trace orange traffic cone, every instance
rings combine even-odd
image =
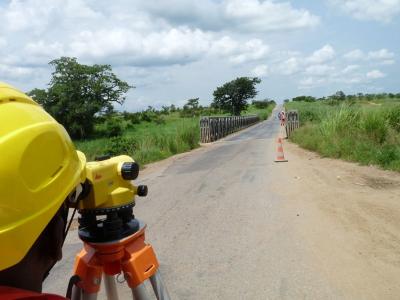
[[[281,138],[278,138],[277,143],[278,144],[277,147],[277,156],[275,160],[275,162],[287,162],[289,161],[285,159],[284,155],[282,142]]]

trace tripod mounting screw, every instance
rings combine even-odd
[[[121,169],[121,175],[123,179],[128,180],[133,180],[137,178],[139,174],[139,165],[135,162],[126,162],[122,164]]]
[[[137,195],[141,197],[143,197],[147,196],[148,192],[148,187],[145,185],[139,185],[137,188]]]

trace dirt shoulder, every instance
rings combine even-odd
[[[356,164],[332,159],[322,158],[317,154],[301,149],[297,145],[284,141],[284,153],[290,162],[275,164],[276,179],[274,184],[277,193],[283,196],[286,201],[285,205],[296,220],[296,229],[310,248],[315,258],[315,262],[340,290],[351,299],[399,299],[400,289],[400,174],[368,166],[360,166]]]

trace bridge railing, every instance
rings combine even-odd
[[[215,141],[228,135],[234,132],[245,128],[251,125],[256,123],[261,119],[256,115],[251,115],[249,116],[241,116],[219,117],[212,117],[208,116],[200,118],[200,141],[203,143],[207,143]]]
[[[286,133],[287,137],[291,137],[290,136],[294,130],[300,127],[300,125],[299,114],[297,110],[291,110],[286,112],[286,125],[285,123]]]

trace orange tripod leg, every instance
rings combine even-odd
[[[159,266],[155,253],[151,245],[145,243],[145,225],[136,233],[124,239],[113,242],[103,243],[84,243],[84,248],[76,257],[74,269],[74,275],[78,275],[81,281],[76,285],[86,293],[91,294],[99,292],[100,288],[101,279],[103,272],[107,275],[113,275],[120,274],[122,270],[130,288],[134,289],[152,276],[156,274]]]
[[[145,243],[144,230],[139,236],[127,244],[125,250],[125,256],[122,263],[122,268],[129,287],[134,288],[136,287],[155,274],[159,266],[155,253],[151,245]]]
[[[103,270],[102,266],[97,259],[96,255],[96,251],[94,248],[88,247],[85,246],[81,251],[76,257],[74,268],[74,274],[80,276],[78,277],[82,280],[76,285],[88,294],[97,293],[99,292]]]

